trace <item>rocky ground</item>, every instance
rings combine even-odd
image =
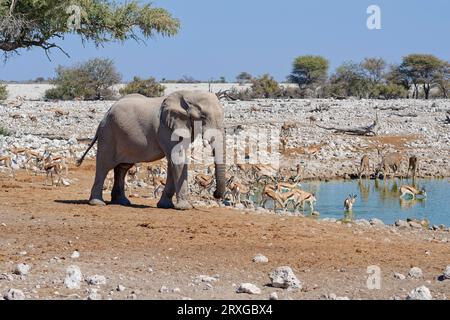
[[[262,210],[252,211],[218,208],[200,208],[184,212],[155,209],[156,199],[142,197],[133,199],[134,207],[109,206],[101,208],[88,206],[86,200],[92,180],[94,161],[89,161],[83,168],[70,168],[70,179],[77,180],[76,184],[66,187],[43,187],[41,177],[31,177],[20,171],[16,181],[0,175],[0,295],[8,299],[265,299],[271,297],[281,299],[447,299],[450,295],[450,267],[449,243],[450,233],[446,230],[425,230],[415,223],[399,222],[398,227],[385,225],[377,220],[344,224],[332,220],[320,221],[309,218],[274,215]]]
[[[296,164],[302,163],[304,178],[323,179],[342,178],[356,173],[361,157],[365,154],[370,155],[372,168],[381,162],[377,149],[384,153],[400,151],[404,158],[400,173],[406,174],[408,157],[412,155],[418,156],[420,163],[419,177],[450,177],[450,126],[444,122],[446,112],[450,110],[450,100],[425,101],[405,100],[380,101],[370,100],[260,100],[250,102],[223,102],[226,118],[226,127],[237,132],[249,132],[253,129],[263,129],[280,130],[284,124],[285,130],[280,131],[281,135],[286,137],[286,144],[279,157],[281,165],[290,168],[295,168]],[[26,101],[18,107],[14,107],[13,103],[0,105],[0,126],[12,133],[10,137],[0,137],[0,150],[14,145],[18,147],[29,147],[43,151],[48,148],[64,153],[71,145],[80,154],[85,148],[87,143],[94,135],[98,124],[106,112],[114,102],[109,101],[93,102],[62,102]],[[375,120],[377,115],[380,123],[375,137],[366,137],[338,134],[318,127],[354,128],[368,126]],[[255,138],[255,134],[250,133],[250,138]],[[94,149],[89,156],[96,155]]]
[[[282,299],[447,299],[450,295],[450,279],[449,229],[444,227],[424,228],[419,221],[398,221],[396,226],[387,226],[378,220],[347,223],[328,219],[320,220],[283,214],[275,215],[264,209],[227,209],[211,200],[195,201],[196,209],[181,213],[155,209],[156,199],[150,196],[149,187],[142,180],[132,199],[134,206],[128,208],[113,206],[95,208],[88,206],[86,201],[92,183],[95,165],[93,149],[83,167],[77,168],[71,163],[66,187],[43,186],[44,176],[27,175],[22,169],[14,181],[6,170],[0,172],[0,296],[9,299],[266,299],[270,297]],[[425,101],[319,100],[259,100],[251,102],[224,102],[226,128],[236,132],[260,128],[279,129],[286,142],[285,148],[277,149],[282,166],[293,169],[300,162],[303,168],[302,178],[319,179],[344,178],[356,173],[361,156],[369,153],[373,166],[380,161],[377,148],[383,152],[400,151],[404,157],[402,172],[406,174],[406,158],[416,154],[420,160],[419,177],[450,177],[450,126],[443,121],[450,106],[450,100]],[[7,153],[10,147],[25,147],[70,156],[69,148],[79,156],[93,136],[99,122],[113,102],[48,102],[40,100],[39,94],[33,94],[33,100],[27,99],[22,103],[10,100],[0,105],[0,128],[10,132],[10,136],[0,136],[0,154]],[[377,114],[380,126],[375,137],[364,137],[336,134],[318,127],[359,127],[371,125]],[[381,271],[380,289],[370,290],[366,282],[374,265]]]

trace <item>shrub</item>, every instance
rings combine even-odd
[[[282,90],[277,81],[273,77],[268,74],[265,74],[260,77],[253,80],[251,89],[253,98],[275,98],[279,96]]]
[[[6,100],[7,98],[8,93],[7,90],[6,85],[4,85],[0,84],[0,100]]]
[[[9,136],[12,134],[5,128],[0,126],[0,136]]]
[[[138,77],[134,77],[133,81],[128,84],[123,88],[118,91],[122,96],[135,93],[141,94],[147,97],[160,97],[164,95],[165,87],[157,82],[154,78],[150,77],[149,79],[142,79]]]
[[[305,98],[305,94],[304,90],[299,89],[301,88],[288,86],[287,87],[281,88],[281,89],[278,95],[279,98],[294,99],[298,99]]]
[[[65,67],[59,66],[56,70],[57,77],[51,83],[57,86],[46,91],[46,98],[50,99],[71,100],[75,99],[94,100],[108,99],[114,96],[113,92],[109,88],[113,85],[119,83],[121,79],[121,75],[117,72],[112,60],[96,58],[74,67]]]
[[[402,86],[397,84],[390,83],[388,84],[380,84],[375,87],[373,94],[373,98],[390,99],[394,99],[405,98],[408,94],[407,90]]]

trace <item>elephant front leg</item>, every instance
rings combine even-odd
[[[173,174],[174,183],[177,201],[174,207],[178,210],[188,210],[193,208],[191,204],[189,203],[188,198],[188,168],[187,164],[182,164],[178,165],[176,164],[172,164]]]
[[[133,165],[126,164],[122,164],[114,167],[114,184],[111,195],[111,203],[119,205],[128,206],[132,203],[126,198],[125,191],[125,181],[126,175],[128,171]]]
[[[173,171],[171,163],[169,162],[167,173],[166,184],[161,197],[157,205],[158,208],[165,209],[171,209],[175,208],[174,204],[172,200],[173,197],[175,193],[175,188],[173,176]]]

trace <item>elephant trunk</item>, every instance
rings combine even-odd
[[[216,191],[215,189],[214,196],[216,199],[220,199],[224,197],[226,186],[226,181],[225,176],[226,170],[226,166],[225,162],[226,158],[226,141],[224,131],[222,131],[222,137],[221,142],[217,143],[214,151],[215,165]]]

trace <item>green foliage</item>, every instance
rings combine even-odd
[[[447,98],[449,97],[450,85],[450,63],[446,61],[445,61],[439,69],[436,75],[436,83],[440,91],[442,97]]]
[[[239,84],[243,85],[251,82],[253,78],[252,75],[247,72],[241,72],[237,77],[236,75],[236,80]]]
[[[358,98],[367,97],[369,94],[370,85],[368,79],[365,75],[360,65],[349,61],[351,62],[346,62],[337,68],[335,74],[331,77],[329,90],[332,95],[342,96],[347,97],[360,97]]]
[[[328,72],[329,64],[328,60],[320,56],[315,56],[307,55],[298,57],[294,60],[292,73],[289,77],[290,81],[299,85],[301,89],[310,88],[321,84],[326,81]]]
[[[197,83],[201,83],[201,81],[200,80],[196,80],[194,77],[185,75],[180,79],[178,80],[162,79],[162,83]]]
[[[69,33],[75,33],[84,41],[92,41],[96,46],[113,41],[124,41],[130,39],[141,40],[138,35],[142,34],[144,38],[151,38],[158,34],[165,36],[173,36],[179,31],[180,25],[179,20],[172,17],[170,13],[163,9],[155,7],[151,4],[140,5],[138,0],[122,2],[106,0],[15,0],[13,7],[10,0],[1,0],[0,5],[0,50],[7,52],[12,52],[23,48],[40,47],[47,51],[52,48],[60,48],[55,44],[55,40]],[[73,24],[68,23],[74,21],[74,11],[68,10],[73,5],[80,7],[80,23],[79,28],[73,28]]]
[[[147,97],[160,97],[164,95],[165,87],[157,82],[154,78],[150,77],[149,79],[142,79],[138,77],[134,77],[133,81],[128,84],[123,88],[119,90],[119,91],[122,96],[135,93],[141,94]]]
[[[112,99],[113,93],[110,89],[111,86],[120,82],[121,78],[120,74],[117,72],[113,62],[109,59],[104,59],[96,58],[74,67],[64,67],[60,66],[56,69],[57,77],[51,81],[56,87],[46,91],[46,98],[50,99],[67,100],[77,99],[86,100]]]
[[[385,72],[387,64],[386,63],[384,59],[380,58],[365,58],[363,62],[361,63],[361,67],[366,74],[367,78],[373,83],[375,84],[380,83],[382,82],[385,76]]]
[[[419,85],[422,85],[426,99],[428,99],[431,88],[437,85],[441,70],[446,63],[433,55],[427,54],[412,54],[403,58],[402,64],[399,67],[398,72],[403,79],[414,86],[414,97],[418,99],[419,93]]]
[[[273,77],[268,74],[265,74],[260,77],[253,79],[251,89],[253,98],[275,98],[280,95],[281,89],[277,81]]]
[[[11,134],[11,132],[5,128],[0,126],[0,136],[10,136]]]
[[[380,84],[376,85],[372,92],[371,97],[371,98],[390,99],[398,99],[407,97],[408,91],[402,86],[397,84],[391,83],[387,83],[389,84]]]
[[[6,100],[8,94],[6,85],[4,85],[0,84],[0,100]]]

